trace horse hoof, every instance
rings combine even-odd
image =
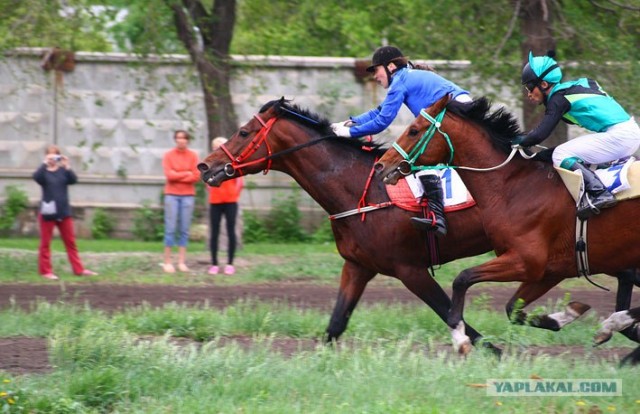
[[[594,347],[598,346],[608,341],[612,338],[612,332],[610,331],[599,331],[594,337]]]
[[[464,356],[468,355],[471,351],[473,347],[470,341],[466,341],[459,345],[458,352],[460,355]]]
[[[588,311],[591,307],[590,305],[574,301],[567,303],[567,311],[573,312],[576,317],[576,318],[580,316],[581,316]]]

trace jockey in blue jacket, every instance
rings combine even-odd
[[[522,73],[522,81],[529,99],[539,105],[545,104],[545,114],[540,124],[526,135],[517,137],[512,143],[526,147],[538,144],[547,138],[560,120],[580,126],[595,133],[580,136],[558,146],[553,150],[552,159],[555,166],[574,171],[581,170],[584,180],[586,195],[583,202],[578,208],[578,217],[584,219],[616,204],[616,199],[606,188],[594,172],[583,164],[605,163],[634,154],[640,147],[640,129],[634,119],[592,79],[582,78],[572,81],[562,82],[562,71],[552,56],[535,56],[530,52],[528,62],[524,67]]]
[[[415,117],[419,116],[421,110],[430,106],[445,96],[450,95],[453,99],[463,102],[471,102],[469,92],[461,88],[452,82],[429,70],[414,66],[402,53],[396,46],[384,46],[379,48],[374,52],[371,65],[367,69],[381,86],[389,91],[381,105],[360,115],[352,116],[349,120],[332,124],[333,129],[336,135],[346,137],[360,137],[379,133],[388,128],[397,116],[401,107],[404,103]],[[439,176],[434,174],[426,174],[419,177],[425,191],[424,195],[427,199],[433,216],[427,219],[411,218],[415,225],[428,230],[434,230],[442,235],[446,235],[447,230],[444,216],[443,193]]]

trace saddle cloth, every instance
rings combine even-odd
[[[400,179],[396,185],[386,185],[387,194],[392,202],[397,206],[402,209],[414,212],[422,212],[424,206],[421,199],[423,191],[422,185],[417,177],[412,174],[407,177]],[[444,196],[445,212],[457,211],[472,207],[476,204],[472,197],[454,169],[449,168],[442,170],[438,170],[437,174],[441,177]]]
[[[631,157],[626,163],[617,165],[604,169],[599,169],[595,171],[598,176],[619,201],[639,197],[640,195],[640,162]],[[578,203],[584,190],[582,183],[582,173],[578,171],[570,171],[556,167],[556,171],[558,172],[574,200]]]

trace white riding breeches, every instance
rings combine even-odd
[[[563,160],[573,157],[579,158],[588,164],[598,164],[612,161],[632,155],[640,148],[640,128],[632,116],[630,120],[614,125],[609,128],[604,132],[591,134],[580,136],[558,146],[553,152],[552,157],[554,166],[559,167]]]

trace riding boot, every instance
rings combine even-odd
[[[445,236],[447,233],[447,227],[444,214],[444,200],[443,191],[441,185],[441,180],[439,176],[434,174],[426,174],[419,177],[424,189],[424,193],[423,197],[427,198],[428,208],[431,213],[431,217],[425,218],[412,217],[411,222],[419,229],[430,231],[436,231],[440,235]]]
[[[610,193],[606,187],[595,173],[581,163],[575,162],[571,168],[573,170],[580,170],[583,176],[586,193],[582,199],[578,208],[577,215],[581,220],[585,220],[595,214],[599,214],[601,209],[612,207],[618,203],[614,195]]]

